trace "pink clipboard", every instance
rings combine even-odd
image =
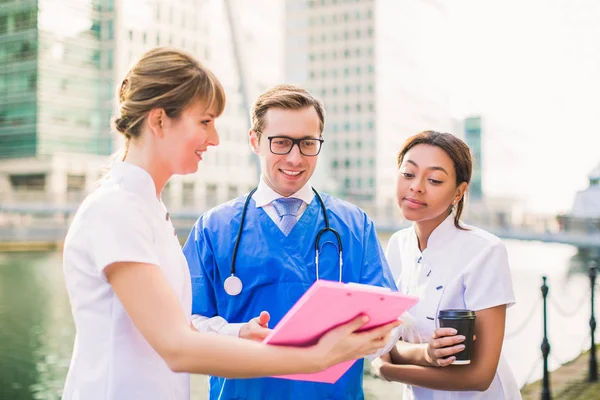
[[[361,314],[369,315],[369,321],[361,330],[365,330],[391,322],[397,319],[406,311],[418,302],[418,297],[409,296],[384,288],[375,286],[351,283],[344,283],[322,280],[317,280],[303,295],[277,325],[263,343],[275,345],[283,345],[304,347],[315,344],[322,335],[331,329],[349,321]],[[279,378],[317,382],[334,383],[357,361],[353,360],[338,364],[318,373],[275,376]]]

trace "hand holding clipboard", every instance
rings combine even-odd
[[[315,282],[284,317],[264,341],[266,344],[306,347],[315,345],[325,333],[361,315],[369,316],[369,322],[355,327],[360,331],[369,330],[398,320],[401,315],[418,301],[417,297],[408,296],[382,288],[368,285],[350,284],[320,280]],[[279,378],[310,381],[335,383],[351,366],[356,360],[352,360],[339,363],[319,373],[279,376]],[[380,343],[379,348],[384,347],[386,343]]]

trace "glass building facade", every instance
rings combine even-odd
[[[473,159],[473,169],[471,182],[469,186],[469,195],[472,200],[481,200],[484,195],[483,191],[482,176],[482,124],[481,117],[476,116],[467,118],[466,118],[464,123],[465,129],[465,140],[468,146],[470,147]]]
[[[0,0],[0,159],[29,157],[71,152],[104,155],[112,153],[112,142],[110,134],[110,120],[114,90],[113,73],[114,36],[114,0],[28,0],[12,1]]]

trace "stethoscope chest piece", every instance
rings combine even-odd
[[[241,279],[234,275],[231,275],[225,280],[224,285],[224,289],[227,294],[233,296],[235,296],[241,293],[243,286]]]

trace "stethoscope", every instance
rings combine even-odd
[[[248,195],[244,203],[240,225],[236,240],[232,257],[231,270],[231,274],[224,282],[224,289],[226,293],[232,296],[238,295],[243,290],[243,284],[240,278],[235,273],[235,266],[238,250],[241,239],[245,219],[249,202],[257,188],[254,188]],[[323,201],[318,192],[313,187],[312,190],[317,198],[324,215],[325,223],[325,228],[322,228],[317,234],[315,242],[315,253],[316,275],[317,280],[319,280],[319,248],[320,240],[323,234],[329,231],[335,235],[339,252],[339,282],[342,281],[343,255],[342,250],[342,242],[339,233],[334,229],[330,227],[327,212]]]

